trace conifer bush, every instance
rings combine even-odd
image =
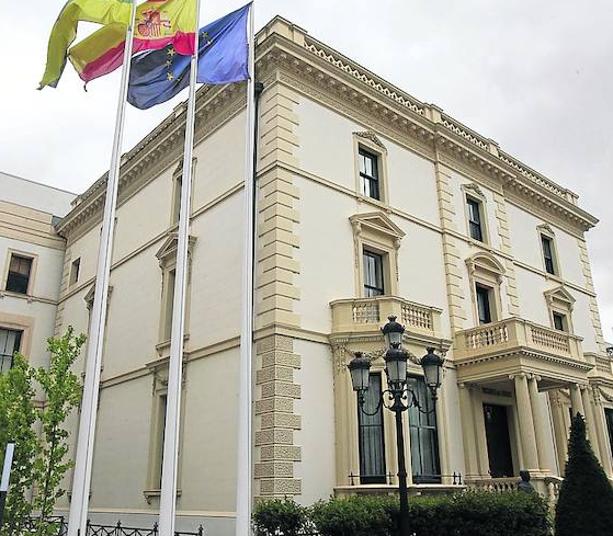
[[[586,437],[585,423],[581,415],[577,414],[572,421],[565,475],[561,488],[556,509],[555,524],[555,536],[600,536],[613,534],[613,489],[597,459],[593,452],[590,442]]]

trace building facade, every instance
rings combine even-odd
[[[579,412],[586,416],[590,440],[609,477],[613,478],[611,445],[613,430],[613,369],[602,334],[585,235],[598,222],[579,206],[577,195],[526,166],[488,139],[453,119],[436,106],[421,102],[279,17],[258,33],[257,77],[264,85],[258,113],[256,303],[255,307],[254,492],[257,497],[294,497],[305,505],[333,494],[388,491],[397,485],[394,427],[390,411],[360,417],[346,366],[355,351],[365,351],[373,361],[370,396],[384,389],[381,328],[391,314],[406,326],[404,345],[418,359],[430,345],[446,355],[445,375],[435,413],[427,418],[414,411],[405,416],[406,448],[412,493],[446,491],[462,482],[475,487],[505,487],[516,481],[520,469],[530,469],[539,490],[553,494],[563,474],[570,415]],[[114,521],[151,524],[158,510],[177,231],[185,105],[181,105],[122,160],[91,496],[91,516]],[[192,527],[204,520],[212,534],[230,534],[234,526],[243,195],[244,87],[202,87],[198,97],[189,265],[178,502],[178,527]],[[56,228],[66,245],[56,320],[58,333],[68,325],[87,333],[92,300],[105,186],[105,176],[75,200],[72,210]],[[411,384],[422,404],[429,404],[419,365],[410,364]]]
[[[62,278],[65,242],[55,231],[54,224],[69,212],[74,194],[0,172],[0,278],[0,374],[11,367],[14,353],[19,351],[30,359],[33,366],[45,366],[48,362],[46,339],[54,335],[56,312]]]

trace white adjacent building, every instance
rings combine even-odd
[[[520,469],[529,469],[539,490],[554,497],[564,469],[570,414],[580,412],[586,416],[590,440],[607,473],[612,479],[613,393],[612,358],[605,349],[585,236],[598,221],[580,206],[577,195],[522,163],[491,140],[465,126],[434,105],[423,103],[278,16],[258,33],[257,77],[264,85],[258,112],[256,303],[255,307],[254,490],[256,497],[293,497],[306,505],[334,494],[388,492],[397,485],[393,414],[384,410],[370,419],[359,416],[346,365],[357,350],[372,356],[371,395],[384,388],[381,327],[392,313],[406,326],[405,347],[419,358],[430,344],[446,354],[445,376],[435,414],[425,417],[413,410],[404,418],[412,493],[447,491],[462,481],[471,486],[500,488],[514,484]],[[158,510],[185,109],[183,104],[123,158],[92,482],[91,517],[140,525],[153,523]],[[245,94],[241,85],[200,88],[198,99],[189,265],[178,502],[178,528],[206,522],[211,534],[231,534],[235,509],[236,458],[242,231]],[[62,271],[63,241],[59,237],[54,276],[62,275],[61,287],[36,276],[32,296],[48,299],[54,309],[58,291],[57,331],[70,324],[86,333],[92,300],[106,176],[74,200],[73,208],[56,229],[67,241]],[[411,384],[424,405],[428,404],[419,365],[410,365]],[[11,296],[21,308],[34,306],[28,296]]]
[[[56,312],[63,272],[65,240],[54,230],[54,225],[69,212],[75,194],[8,174],[0,172],[0,283],[0,373],[11,367],[14,352],[19,351],[30,358],[32,365],[43,366],[48,360],[46,340],[55,334]]]

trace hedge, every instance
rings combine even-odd
[[[549,536],[548,508],[545,501],[538,495],[518,492],[496,493],[470,491],[453,495],[411,498],[410,503],[410,532],[416,536],[517,536]],[[357,496],[348,498],[321,501],[309,508],[297,505],[291,501],[268,501],[259,504],[253,519],[257,536],[271,536],[276,535],[293,536],[309,533],[314,530],[321,536],[397,536],[398,500],[393,497],[371,496]]]

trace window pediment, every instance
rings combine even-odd
[[[462,187],[465,192],[482,199],[485,199],[485,195],[481,189],[477,184],[473,183],[470,183],[462,185]]]
[[[563,286],[559,286],[544,292],[544,294],[548,304],[551,306],[559,305],[563,305],[571,311],[576,300]]]
[[[555,233],[552,227],[548,224],[542,224],[537,226],[537,230],[541,233],[551,237],[555,237]]]
[[[165,240],[155,255],[162,267],[175,261],[177,252],[178,242],[178,236],[176,232],[172,232]],[[191,257],[194,245],[196,241],[196,237],[190,235],[188,238],[188,255]]]
[[[96,285],[94,283],[86,294],[83,298],[86,304],[87,309],[91,310],[93,308],[93,304],[95,295],[95,289]],[[109,284],[107,292],[107,300],[109,300],[112,294],[113,290],[113,286]]]
[[[383,143],[376,135],[373,131],[368,130],[366,131],[354,132],[353,135],[364,140],[368,140],[377,147],[384,152],[387,152],[386,146]]]
[[[354,235],[358,236],[364,233],[364,231],[381,235],[398,243],[405,236],[405,232],[399,227],[386,215],[380,212],[370,212],[372,213],[357,214],[349,218],[354,231]]]
[[[480,270],[494,274],[499,278],[500,278],[504,275],[505,271],[504,267],[496,257],[486,252],[478,252],[465,260],[471,274],[475,274],[475,271]]]

